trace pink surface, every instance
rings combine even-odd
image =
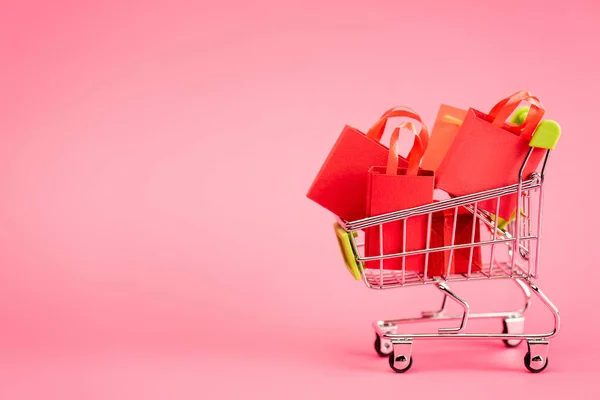
[[[600,26],[600,7],[594,1],[509,1],[486,4],[480,1],[300,2],[168,2],[4,2],[0,7],[0,261],[0,399],[234,398],[356,398],[387,395],[409,398],[515,399],[526,398],[598,398],[598,316],[597,208],[594,170],[600,141],[596,132]],[[305,198],[306,190],[345,123],[365,129],[389,106],[408,103],[431,125],[440,102],[485,110],[517,89],[528,89],[543,99],[549,117],[561,122],[564,135],[548,169],[541,278],[539,283],[562,311],[564,328],[550,346],[550,366],[541,376],[526,373],[521,361],[526,348],[507,350],[497,342],[416,342],[414,367],[407,375],[396,375],[373,353],[370,321],[436,307],[440,298],[428,287],[377,293],[352,280],[342,264],[333,235],[330,214]],[[506,284],[464,285],[463,295],[481,308],[487,305],[516,305],[515,292]],[[531,330],[548,328],[548,315],[536,306],[527,325]]]

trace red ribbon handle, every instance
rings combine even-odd
[[[511,125],[511,131],[519,134],[521,138],[529,142],[530,141],[537,126],[543,117],[545,111],[539,99],[526,91],[520,91],[502,100],[494,106],[489,115],[493,120],[493,125],[502,127],[510,116],[516,109],[522,101],[528,101],[531,105],[530,109],[523,124],[518,127]]]
[[[383,135],[388,119],[396,117],[405,117],[410,118],[420,123],[421,129],[418,134],[424,150],[427,148],[429,140],[429,135],[426,127],[421,118],[415,111],[408,107],[402,106],[397,106],[386,111],[375,124],[371,127],[367,133],[367,137],[378,142],[380,141]]]
[[[407,157],[408,165],[406,175],[417,175],[418,173],[420,163],[426,148],[422,141],[420,132],[418,132],[414,124],[410,122],[404,122],[395,128],[391,136],[390,142],[390,146],[386,171],[386,175],[397,175],[398,165],[398,146],[400,133],[403,128],[412,131],[415,137],[412,147]]]

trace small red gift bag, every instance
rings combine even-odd
[[[427,144],[422,141],[413,124],[408,121],[394,130],[391,139],[387,167],[371,167],[368,177],[367,202],[367,215],[372,216],[415,207],[433,202],[434,178],[434,172],[419,169],[419,165]],[[365,230],[365,253],[366,257],[425,249],[427,234],[427,216],[410,217],[405,221],[396,221],[383,224],[381,230],[383,240],[380,244],[380,228],[376,226]],[[424,254],[383,260],[383,269],[401,270],[403,263],[401,259],[405,258],[405,270],[420,272],[424,271]],[[397,148],[401,127],[408,127],[416,136],[411,150],[407,158],[408,164],[407,168],[398,168],[398,153]],[[380,261],[365,262],[365,268],[380,268]],[[426,131],[424,124],[421,132]]]
[[[474,222],[474,215],[463,207],[459,207],[456,216],[456,228],[453,239],[453,230],[455,214],[455,210],[444,210],[433,214],[432,219],[430,244],[430,248],[442,247],[447,246],[474,243],[480,243],[480,223],[476,218]],[[450,250],[432,252],[429,257],[428,270],[428,276],[445,276],[449,274],[460,274],[469,272],[469,260],[471,257],[471,248],[462,248],[453,250],[451,260],[450,257]],[[472,253],[471,272],[475,272],[481,270],[482,263],[481,258],[481,246],[473,246]]]
[[[353,221],[366,217],[366,196],[368,170],[375,165],[385,165],[388,155],[388,150],[380,141],[383,135],[388,119],[396,117],[408,117],[422,124],[420,116],[408,108],[401,108],[395,107],[385,112],[381,117],[369,130],[366,135],[356,129],[349,126],[345,127],[320,170],[306,196],[343,219]],[[426,129],[421,129],[420,136],[423,143],[427,146],[428,138]],[[408,164],[406,159],[398,156],[398,164],[405,168]]]
[[[487,115],[474,109],[469,109],[463,122],[436,173],[436,187],[444,190],[454,196],[460,196],[506,186],[517,183],[520,169],[530,148],[529,144],[536,127],[545,113],[538,99],[527,92],[522,91],[502,100]],[[505,122],[522,101],[527,101],[532,105],[524,122],[521,126],[511,125]],[[516,208],[516,194],[502,199],[498,215],[508,221]],[[545,153],[544,149],[535,148],[524,171],[524,179],[536,170]],[[479,207],[496,214],[496,201],[481,203]]]

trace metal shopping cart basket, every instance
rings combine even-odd
[[[421,317],[376,321],[372,324],[376,334],[375,349],[379,355],[389,357],[390,368],[399,373],[405,372],[412,367],[412,341],[424,339],[500,339],[509,347],[518,346],[523,340],[527,340],[528,350],[524,360],[526,368],[532,372],[541,372],[547,367],[549,340],[558,333],[560,325],[559,311],[533,281],[538,277],[541,234],[544,173],[551,150],[547,150],[541,170],[524,179],[523,172],[532,153],[531,148],[520,170],[518,183],[509,186],[449,199],[410,209],[389,213],[351,222],[340,220],[335,224],[336,232],[346,265],[356,279],[362,279],[369,289],[385,289],[432,285],[444,294],[440,311],[423,312]],[[521,309],[509,312],[471,313],[469,304],[449,288],[451,283],[461,281],[491,280],[493,279],[510,279],[522,290],[525,302]],[[400,222],[406,239],[407,219],[416,218],[427,218],[427,244],[423,249],[387,254],[366,257],[360,237],[366,228],[379,233],[379,243],[383,242],[383,224]],[[550,332],[524,334],[524,313],[529,309],[532,291],[550,311],[554,318],[554,328]],[[451,241],[449,245],[431,247],[432,217],[443,210],[452,211],[453,217]],[[458,320],[459,326],[452,328],[439,328],[438,332],[413,334],[397,332],[400,324],[434,320]],[[472,219],[473,226],[480,224],[482,235],[477,239],[473,233],[469,243],[455,243],[458,210],[467,210]],[[499,318],[503,320],[504,328],[503,333],[464,333],[471,319]],[[505,221],[498,218],[500,205],[509,195],[517,197],[518,211],[512,221]],[[447,266],[441,276],[428,276],[432,256],[440,251],[449,254]],[[466,273],[451,273],[450,268],[454,252],[468,253],[468,268]],[[424,270],[420,272],[409,271],[406,267],[406,258],[420,254],[424,255]],[[402,260],[402,270],[384,269],[384,259],[397,258]],[[446,305],[448,298],[462,307],[462,312],[458,315],[446,314]],[[495,201],[496,214],[483,210],[478,206],[485,201]],[[478,251],[482,260],[476,268],[473,262],[474,251]],[[378,264],[380,268],[366,267],[365,263]],[[401,249],[407,249],[405,238]]]

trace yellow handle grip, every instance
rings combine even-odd
[[[537,126],[529,143],[531,147],[541,148],[550,150],[554,150],[561,135],[561,129],[558,123],[553,120],[543,120]],[[523,124],[527,116],[530,107],[522,107],[514,112],[511,122],[517,125]]]

